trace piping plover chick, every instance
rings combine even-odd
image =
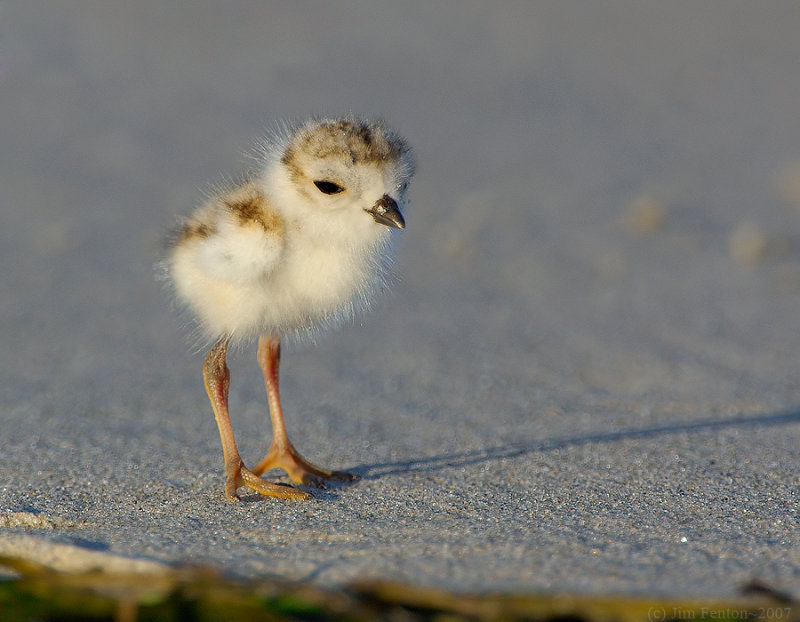
[[[282,413],[278,380],[281,337],[335,322],[366,305],[387,274],[391,231],[406,227],[402,214],[407,185],[414,171],[413,155],[406,142],[381,123],[348,118],[307,121],[260,145],[260,170],[243,183],[216,193],[197,209],[175,233],[164,265],[178,298],[194,313],[201,331],[213,344],[203,364],[203,378],[221,436],[226,472],[225,496],[238,501],[237,490],[242,486],[268,496],[302,499],[312,496],[297,488],[267,482],[259,476],[272,468],[282,468],[296,483],[317,484],[329,479],[350,480],[355,476],[314,466],[297,452],[287,435]],[[229,373],[225,355],[230,344],[258,338],[257,358],[264,375],[273,432],[272,442],[264,458],[252,470],[245,467],[237,448],[228,412]]]

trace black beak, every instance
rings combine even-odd
[[[385,195],[371,208],[366,210],[374,219],[378,223],[390,227],[401,229],[405,229],[405,222],[402,215],[399,210],[396,201],[387,195]]]

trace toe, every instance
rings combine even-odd
[[[254,491],[264,495],[280,498],[298,500],[308,500],[314,497],[309,493],[287,485],[271,483],[260,478],[247,469],[243,467],[240,475],[242,485]]]

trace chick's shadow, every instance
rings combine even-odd
[[[465,451],[407,460],[358,465],[350,470],[365,480],[376,480],[386,476],[402,474],[433,472],[449,468],[455,468],[474,465],[504,459],[517,457],[537,452],[545,452],[596,443],[604,443],[632,439],[648,439],[680,433],[733,428],[762,427],[800,423],[800,408],[791,411],[765,415],[754,415],[724,419],[713,419],[640,428],[632,428],[611,432],[550,439],[534,440],[523,443],[512,443],[481,449]]]

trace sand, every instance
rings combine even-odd
[[[753,577],[796,594],[800,591],[798,503],[800,420],[800,244],[799,3],[594,2],[284,3],[240,2],[188,7],[80,1],[72,3],[7,3],[0,16],[0,339],[0,554],[25,555],[64,570],[84,555],[90,564],[157,572],[166,565],[209,565],[237,577],[275,577],[335,587],[362,578],[386,578],[462,591],[534,591],[725,596]],[[246,170],[244,152],[275,120],[349,111],[387,118],[416,148],[420,165],[398,250],[398,282],[370,314],[311,343],[285,347],[281,388],[290,432],[300,450],[315,462],[360,473],[360,482],[319,491],[312,502],[296,503],[246,496],[240,505],[224,502],[221,447],[199,374],[202,356],[153,275],[160,241],[178,214],[190,211],[208,185]],[[232,420],[246,462],[261,459],[270,435],[265,398],[252,346],[232,357]]]

